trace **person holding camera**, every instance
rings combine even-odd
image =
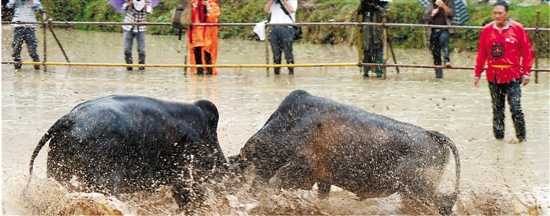
[[[217,59],[219,39],[218,32],[218,26],[191,26],[188,30],[190,61],[191,64],[216,64]],[[191,3],[192,7],[191,16],[191,21],[193,24],[198,23],[218,23],[219,16],[221,15],[221,10],[216,0],[192,0]],[[209,67],[205,68],[199,67],[201,68],[191,68],[192,72],[196,71],[198,75],[217,75],[216,68]]]
[[[124,50],[125,60],[127,64],[133,64],[132,53],[132,48],[133,40],[136,39],[137,43],[138,58],[139,64],[145,64],[145,59],[146,55],[145,50],[145,26],[129,25],[122,25],[123,30],[124,46]],[[146,15],[152,13],[152,8],[151,0],[127,0],[129,1],[123,4],[122,9],[126,11],[126,15],[123,22],[134,23],[146,23]],[[140,66],[138,70],[142,71],[146,68]],[[127,70],[131,71],[133,67],[127,67]]]
[[[442,65],[441,52],[443,52],[444,62],[445,67],[450,67],[449,40],[450,36],[453,32],[453,29],[439,28],[428,28],[427,33],[430,40],[430,48],[432,52],[434,63],[434,65]],[[424,21],[430,24],[435,25],[451,25],[451,19],[456,15],[455,8],[455,4],[453,0],[432,0],[430,4],[426,8],[424,15]],[[436,78],[440,79],[443,78],[443,70],[440,68],[436,68]]]
[[[383,63],[383,26],[362,26],[361,31],[362,39],[363,61],[365,63]],[[386,12],[389,8],[388,1],[380,0],[362,0],[360,5],[357,11],[357,15],[362,15],[362,22],[381,23],[383,18],[386,16]],[[382,67],[378,66],[374,69],[377,77],[383,77],[383,71]],[[363,76],[368,77],[368,74],[371,69],[371,66],[364,66]]]
[[[35,33],[35,24],[13,24],[14,28],[14,37],[12,45],[13,51],[12,57],[15,62],[14,67],[17,70],[21,69],[22,66],[21,61],[21,55],[20,57],[23,41],[27,44],[28,51],[34,63],[35,62],[39,62],[39,56],[37,52],[37,41]],[[43,12],[42,4],[41,4],[40,0],[10,0],[5,6],[10,9],[14,9],[14,15],[12,21],[15,22],[37,22],[35,11]],[[35,70],[39,70],[41,66],[37,65],[33,65]]]
[[[284,53],[287,64],[294,64],[293,50],[292,45],[294,41],[294,28],[291,26],[274,26],[270,33],[270,38],[269,38],[273,54],[273,60],[274,64],[281,64],[282,51]],[[296,20],[295,16],[298,4],[298,0],[268,0],[264,7],[264,11],[271,14],[269,23],[286,23],[291,24]],[[277,75],[280,74],[280,67],[276,67],[273,72]],[[289,75],[294,75],[294,68],[289,66]],[[289,14],[285,13],[285,9]]]

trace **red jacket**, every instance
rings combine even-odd
[[[475,68],[475,76],[480,77],[484,69],[485,61],[488,64],[486,74],[488,82],[495,82],[500,84],[509,82],[520,77],[525,74],[530,74],[534,56],[533,55],[532,46],[528,35],[523,26],[519,23],[509,19],[508,24],[500,33],[493,22],[487,25],[483,28],[480,36],[478,49]]]
[[[218,26],[191,26],[193,27],[188,29],[188,46],[190,59],[190,64],[196,64],[195,60],[195,56],[193,51],[193,47],[202,47],[202,50],[211,53],[211,58],[212,64],[216,64],[217,61],[219,40],[218,31]],[[201,21],[201,17],[199,17],[199,9],[204,10],[204,6],[200,2],[199,0],[192,0],[192,4],[197,4],[199,7],[192,7],[191,18],[192,23],[217,23],[221,12],[220,6],[217,4],[217,0],[208,0],[211,7],[211,9],[207,11],[207,13],[203,15],[204,20]],[[213,75],[217,75],[217,71],[216,68],[212,68]],[[204,53],[202,55],[202,63],[206,62]],[[190,72],[195,72],[197,68],[190,68]]]

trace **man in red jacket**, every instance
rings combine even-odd
[[[493,129],[495,138],[500,140],[504,138],[504,116],[505,99],[507,96],[515,128],[516,136],[520,142],[525,141],[526,137],[525,123],[520,101],[521,97],[521,89],[520,84],[527,85],[530,80],[530,73],[533,62],[533,53],[530,40],[524,28],[520,23],[513,21],[508,18],[509,12],[509,7],[507,3],[499,0],[493,7],[493,22],[485,26],[481,32],[475,68],[474,86],[479,87],[480,74],[483,72],[485,63],[487,61],[486,75],[489,85],[493,107]]]

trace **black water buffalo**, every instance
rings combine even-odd
[[[78,105],[54,124],[41,139],[31,157],[30,172],[32,176],[33,163],[41,148],[50,140],[47,161],[47,176],[53,178],[67,186],[71,186],[71,180],[75,178],[83,187],[82,191],[92,191],[115,195],[143,190],[153,190],[160,185],[173,186],[173,195],[181,208],[190,201],[190,193],[194,192],[193,183],[188,180],[194,174],[195,180],[207,177],[220,172],[226,161],[218,141],[217,130],[219,115],[216,106],[210,101],[200,100],[191,104],[171,102],[140,96],[114,95],[84,102]]]
[[[242,149],[240,155],[235,158],[239,163],[253,165],[256,176],[255,183],[262,182],[285,188],[311,189],[314,184],[318,184],[320,198],[328,196],[331,184],[340,187],[356,194],[361,198],[385,197],[397,192],[404,196],[420,203],[438,207],[440,214],[450,214],[457,197],[460,172],[460,164],[458,152],[453,142],[447,137],[436,131],[429,131],[414,125],[402,122],[323,98],[314,96],[302,90],[297,90],[288,95],[259,131],[250,138]],[[449,149],[454,153],[456,165],[456,183],[453,195],[443,195],[436,190],[449,158]]]

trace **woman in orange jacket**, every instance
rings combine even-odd
[[[188,30],[188,34],[190,58],[190,64],[216,64],[218,49],[218,26],[192,26]],[[216,0],[192,0],[192,8],[191,19],[192,23],[218,23],[218,19],[221,13],[221,10]],[[217,75],[217,72],[215,68],[191,68],[192,73],[196,71],[198,75],[206,74],[211,75]]]

